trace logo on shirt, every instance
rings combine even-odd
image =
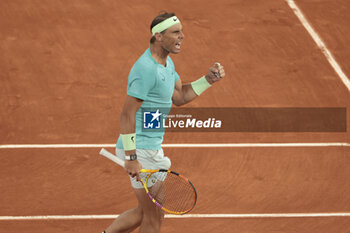
[[[165,77],[166,78],[163,74],[160,74],[162,82],[163,81],[165,81]]]
[[[160,129],[161,127],[161,119],[162,113],[159,112],[159,109],[156,109],[158,110],[154,112],[154,111],[143,112],[143,128],[146,129]]]

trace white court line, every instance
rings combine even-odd
[[[350,217],[350,213],[344,213],[338,212],[340,213],[278,213],[256,214],[198,214],[176,215],[165,215],[165,218],[308,218],[331,217]],[[115,219],[120,215],[48,215],[46,216],[0,216],[0,221],[8,221],[29,220],[78,220],[101,219]]]
[[[166,147],[189,147],[187,148],[196,147],[200,147],[204,148],[213,147],[239,147],[237,148],[244,147],[296,147],[349,147],[350,143],[342,142],[336,142],[334,143],[219,143],[197,144],[165,144],[161,146]]]
[[[224,147],[235,147],[239,148],[250,147],[349,147],[350,143],[344,142],[325,142],[321,143],[202,143],[168,144],[162,144],[162,147],[167,148],[208,148],[213,147],[217,148]],[[117,145],[113,144],[10,144],[8,145],[0,145],[0,149],[33,149],[38,148],[36,149],[45,148],[104,148],[102,147],[109,148],[113,148]]]
[[[337,62],[320,37],[312,27],[303,14],[299,8],[295,3],[294,0],[285,0],[306,29],[316,43],[317,45],[325,56],[330,64],[348,89],[350,92],[350,81]]]

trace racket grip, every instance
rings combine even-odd
[[[107,149],[102,148],[99,154],[104,156],[109,159],[121,166],[124,167],[125,164],[123,160],[120,159],[115,155],[106,150]]]

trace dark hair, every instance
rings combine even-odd
[[[152,28],[161,22],[171,17],[175,16],[175,13],[170,13],[163,11],[165,12],[161,12],[158,16],[156,16],[152,22],[150,28],[152,34]],[[151,37],[150,41],[151,45],[153,42],[154,44],[155,38],[153,35],[152,38]],[[160,33],[166,32],[164,31]]]

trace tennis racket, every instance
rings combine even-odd
[[[140,177],[146,177],[141,179],[142,184],[148,196],[152,201],[153,203],[164,211],[168,213],[178,215],[182,215],[187,213],[191,211],[194,207],[196,203],[197,199],[197,194],[195,189],[192,183],[188,179],[181,175],[173,171],[160,169],[156,170],[151,170],[141,169],[140,172]],[[123,167],[125,162],[113,154],[102,148],[99,155],[102,155]],[[141,175],[143,173],[145,175]]]

